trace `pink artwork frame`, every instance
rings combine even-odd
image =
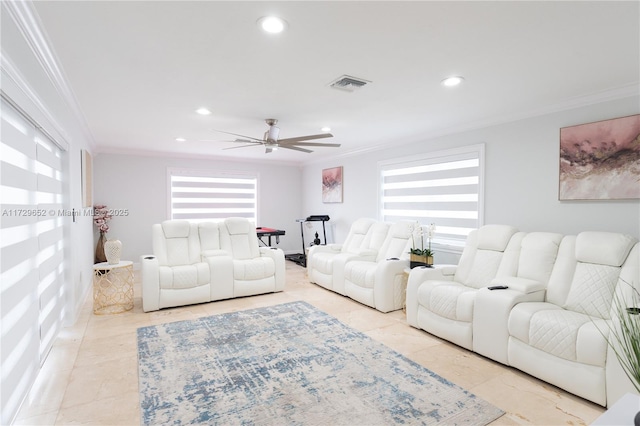
[[[559,200],[611,200],[640,199],[640,114],[568,127],[560,128],[560,155]]]
[[[333,168],[323,169],[322,174],[322,203],[343,203],[343,166]]]

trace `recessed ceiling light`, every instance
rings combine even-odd
[[[278,17],[274,16],[267,16],[259,19],[258,24],[263,30],[269,33],[275,34],[280,33],[286,29],[287,25],[286,21]]]
[[[211,113],[211,111],[206,108],[203,107],[198,109],[197,108],[196,113],[197,113],[201,115],[210,115]]]
[[[453,76],[442,80],[441,84],[447,87],[451,87],[456,86],[460,84],[464,81],[464,78],[459,76]]]
[[[330,132],[331,130],[331,128],[329,127],[322,127],[321,130],[323,132]]]
[[[177,142],[186,142],[186,139],[181,137],[178,137],[174,140]]]

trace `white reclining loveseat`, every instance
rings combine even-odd
[[[250,221],[244,218],[228,218],[221,222],[191,223],[185,220],[170,220],[152,226],[153,255],[141,255],[141,269],[143,310],[147,312],[166,308],[259,294],[282,291],[285,283],[285,272],[284,255],[283,250],[259,246],[255,228]]]
[[[640,290],[640,245],[634,237],[617,233],[601,232],[585,232],[572,236],[544,232],[514,233],[506,246],[499,265],[490,281],[486,271],[469,269],[468,250],[477,251],[485,227],[471,233],[457,269],[466,269],[468,274],[478,274],[484,285],[469,290],[459,288],[459,284],[447,284],[447,280],[458,282],[449,267],[411,270],[407,291],[407,320],[409,324],[529,374],[603,406],[609,406],[634,387],[621,369],[615,354],[607,343],[610,328],[614,326],[617,313],[615,299]],[[626,306],[637,306],[638,298],[626,297]]]
[[[353,223],[344,243],[312,246],[309,251],[307,262],[307,272],[310,281],[369,306],[384,312],[401,309],[404,303],[404,290],[407,277],[403,270],[409,267],[409,254],[412,236],[418,225],[416,221],[400,221],[396,223],[379,222],[369,218],[360,218]]]

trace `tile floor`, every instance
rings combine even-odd
[[[408,326],[402,311],[384,314],[308,282],[305,269],[291,262],[287,262],[287,283],[284,292],[143,313],[141,306],[139,282],[136,283],[134,310],[121,314],[98,316],[92,314],[91,297],[86,301],[77,324],[62,331],[49,356],[30,395],[19,413],[15,425],[87,424],[102,425],[140,425],[137,370],[136,331],[138,327],[300,300],[306,301],[381,342],[504,410],[506,414],[492,424],[499,425],[574,425],[589,424],[603,412],[603,408],[511,368],[507,367]]]

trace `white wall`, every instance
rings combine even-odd
[[[425,140],[418,143],[399,145],[391,141],[387,149],[305,165],[303,172],[303,215],[325,213],[330,215],[335,229],[335,241],[343,241],[352,222],[361,216],[378,218],[377,195],[377,162],[386,160],[479,143],[485,143],[485,223],[511,224],[524,231],[546,231],[575,234],[586,229],[627,233],[636,237],[640,237],[640,200],[612,201],[558,201],[559,164],[559,128],[568,126],[640,113],[640,98],[632,97],[544,115],[500,125]],[[321,200],[321,169],[344,166],[344,202],[340,204],[323,204]]]
[[[154,156],[136,156],[116,154],[100,154],[94,160],[94,191],[96,204],[105,204],[111,209],[128,209],[128,216],[113,217],[107,237],[120,239],[123,244],[123,259],[138,262],[141,255],[152,253],[151,232],[151,225],[168,219],[168,191],[167,168],[182,168],[198,170],[233,171],[247,171],[259,173],[259,187],[258,225],[285,230],[286,235],[281,237],[279,247],[287,253],[301,252],[299,224],[294,221],[301,217],[301,171],[298,166],[264,162],[234,162],[227,159],[200,159]]]

